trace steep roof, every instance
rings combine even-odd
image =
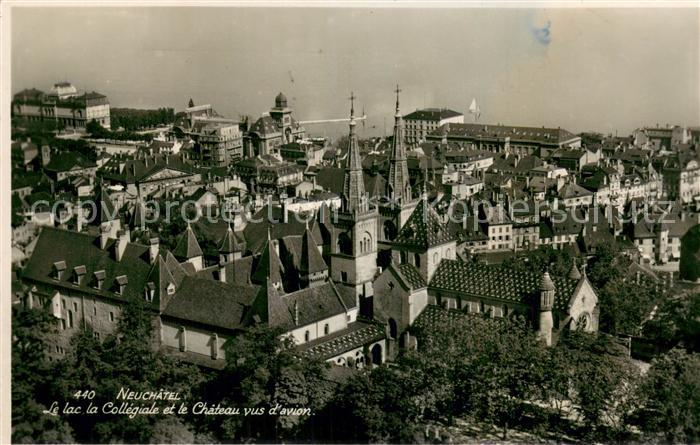
[[[149,261],[148,246],[128,242],[121,261],[117,261],[114,253],[116,240],[110,240],[104,250],[100,248],[99,236],[48,227],[44,227],[40,233],[33,253],[23,272],[23,278],[72,291],[79,290],[86,293],[124,301],[135,298],[144,298],[144,291],[148,282],[152,267]],[[76,266],[85,266],[85,275],[80,285],[74,284],[72,272]],[[54,265],[61,262],[66,268],[60,280],[55,279]],[[117,293],[117,277],[129,277],[123,293]],[[96,289],[96,271],[104,279],[102,289]]]
[[[514,269],[500,265],[486,265],[456,260],[442,260],[438,268],[429,283],[429,288],[450,291],[470,295],[527,304],[532,304],[539,295],[542,278],[540,274]],[[550,280],[555,288],[555,302],[554,306],[557,310],[566,311],[569,302],[577,286],[578,282],[567,277],[552,276]]]
[[[282,277],[284,274],[284,268],[273,244],[271,239],[269,237],[267,243],[263,251],[252,278],[253,282],[263,285],[268,279],[271,284],[282,283]]]
[[[249,306],[260,289],[258,286],[250,285],[244,286],[232,283],[223,283],[218,281],[193,277],[186,277],[180,287],[164,310],[163,315],[179,319],[231,330],[244,328],[246,310]]]
[[[230,225],[229,226],[224,236],[219,244],[218,252],[225,254],[243,251],[242,247],[243,247],[236,237],[234,232]]]
[[[173,252],[176,257],[182,259],[190,259],[198,256],[202,256],[203,252],[198,242],[193,230],[189,224],[188,224],[185,232],[179,240]]]
[[[429,203],[424,200],[417,205],[409,218],[399,232],[394,244],[398,246],[405,246],[423,249],[447,243],[454,240],[449,226],[443,223],[439,216]]]
[[[328,267],[318,250],[317,244],[313,236],[307,226],[307,228],[301,238],[301,251],[300,272],[311,274],[328,270]]]

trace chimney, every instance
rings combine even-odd
[[[110,234],[109,226],[105,224],[100,226],[100,248],[104,250],[106,248],[107,242],[109,238],[109,232]]]
[[[128,243],[128,235],[125,231],[120,230],[117,235],[117,242],[115,245],[115,255],[118,262],[122,260],[126,247]]]
[[[155,237],[156,238],[151,238],[149,241],[149,260],[150,264],[155,264],[156,261],[158,256],[159,250],[159,238]]]

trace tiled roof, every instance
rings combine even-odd
[[[430,247],[447,243],[454,240],[449,226],[443,223],[437,213],[427,201],[420,201],[409,218],[399,232],[393,244],[425,249]]]
[[[427,284],[422,276],[415,266],[409,263],[404,263],[397,266],[397,268],[401,275],[411,287],[413,289],[419,289],[427,287]]]
[[[280,297],[283,302],[286,306],[289,316],[288,320],[292,324],[285,327],[304,326],[337,315],[345,313],[347,308],[345,302],[340,294],[340,291],[333,282],[329,280],[318,286],[306,288],[284,295]],[[296,324],[294,319],[295,313],[295,304],[298,311],[298,319]]]
[[[466,138],[485,139],[497,138],[502,139],[509,137],[511,141],[534,142],[553,144],[561,143],[577,137],[568,131],[560,128],[549,128],[523,127],[483,124],[479,124],[467,123],[463,124],[455,123],[446,123],[429,135],[434,136],[441,136]]]
[[[463,116],[463,114],[453,110],[447,109],[431,108],[422,109],[416,110],[404,116],[403,119],[408,120],[438,121],[445,119],[459,116]]]
[[[385,338],[385,331],[375,324],[357,321],[351,324],[345,329],[317,339],[297,347],[298,351],[304,356],[317,358],[323,360],[331,358],[338,355],[365,345]]]
[[[464,294],[500,300],[504,300],[526,304],[532,304],[534,298],[538,297],[542,276],[534,273],[512,269],[499,265],[491,266],[456,260],[442,260],[429,284],[430,288],[456,292]],[[551,279],[556,287],[555,300],[555,308],[562,311],[566,310],[569,301],[576,287],[577,282],[566,277],[553,276]]]
[[[453,309],[448,309],[432,304],[426,306],[415,320],[412,326],[413,329],[429,329],[434,326],[446,326],[456,324],[473,323],[477,322],[484,323],[495,323],[502,319],[498,318],[488,319],[479,314],[469,313]]]

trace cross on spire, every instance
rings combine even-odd
[[[356,97],[354,94],[354,92],[351,92],[349,99],[351,102],[351,118],[354,117],[354,100]]]
[[[399,108],[399,94],[402,90],[400,89],[398,84],[397,83],[395,92],[396,94],[396,109],[398,112]]]

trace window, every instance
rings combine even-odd
[[[78,305],[77,302],[74,302],[73,305],[74,310],[77,314],[78,309]]]
[[[329,333],[329,324],[326,323],[324,326],[324,335],[328,335]]]
[[[110,311],[109,314],[109,320],[110,322],[114,322],[114,312]]]
[[[343,271],[341,273],[341,281],[343,282],[347,282],[348,280],[347,272]]]
[[[73,313],[70,309],[68,312],[68,326],[69,328],[73,328]]]
[[[97,309],[96,304],[93,308],[93,315],[95,315],[96,317],[97,313]]]
[[[60,320],[61,328],[63,330],[67,329],[66,328],[66,321],[63,319]]]
[[[307,329],[305,332],[304,339],[305,342],[309,342],[310,338],[310,333]]]

